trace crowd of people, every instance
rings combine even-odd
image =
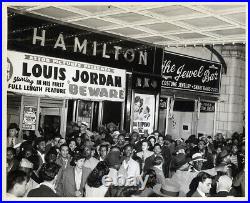
[[[8,126],[7,143],[7,197],[14,197],[205,197],[245,197],[245,139],[244,134],[235,133],[226,140],[220,132],[215,137],[190,135],[188,139],[173,139],[171,135],[163,135],[157,131],[150,134],[140,134],[136,132],[128,133],[123,130],[118,132],[116,124],[110,123],[106,126],[99,126],[97,133],[88,130],[88,123],[82,122],[79,127],[75,122],[68,126],[65,138],[61,137],[59,133],[44,133],[37,136],[31,131],[19,132],[18,124],[12,123]]]

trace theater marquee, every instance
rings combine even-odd
[[[8,67],[7,72],[8,90],[13,92],[30,94],[40,96],[40,95],[54,97],[60,97],[66,99],[88,99],[97,100],[124,101],[125,97],[126,71],[108,67],[86,63],[62,59],[31,54],[12,51],[8,51]]]

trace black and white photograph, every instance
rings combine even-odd
[[[248,69],[247,65],[248,45],[248,3],[236,2],[7,2],[2,4],[2,68],[2,200],[7,201],[15,200],[72,201],[99,200],[135,201],[248,201],[248,153],[248,102]]]

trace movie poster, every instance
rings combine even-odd
[[[25,130],[35,130],[36,126],[36,122],[37,116],[36,117],[37,108],[32,106],[24,106],[23,117],[23,122],[22,129]]]
[[[135,93],[134,101],[133,116],[133,130],[137,131],[141,134],[143,134],[145,130],[146,131],[149,133],[149,134],[153,132],[154,128],[154,123],[155,103],[155,97],[154,95],[140,94]]]

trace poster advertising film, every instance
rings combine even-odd
[[[37,111],[37,108],[32,106],[24,106],[24,108],[23,113],[24,111],[23,118],[23,122],[22,129],[25,130],[35,130],[37,117],[36,115]]]
[[[152,133],[154,128],[155,101],[155,97],[154,95],[140,94],[135,93],[134,101],[133,118],[133,130],[137,130],[140,134],[143,134],[145,130],[146,131],[149,133]]]
[[[7,72],[8,90],[14,92],[40,96],[40,95],[52,97],[57,97],[73,99],[81,99],[86,98],[95,100],[124,101],[125,97],[125,89],[126,71],[103,66],[73,61],[50,57],[31,54],[12,51],[8,51],[8,57],[7,61],[8,63]]]

